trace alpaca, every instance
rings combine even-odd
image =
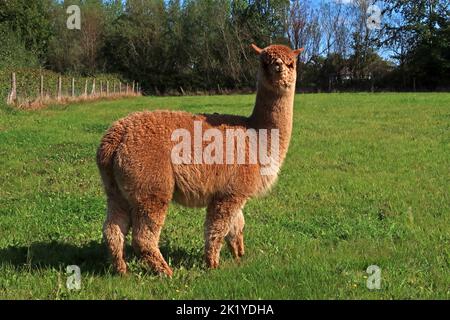
[[[132,228],[132,246],[146,264],[155,272],[171,276],[173,272],[161,254],[158,243],[169,205],[172,200],[182,205],[192,207],[206,207],[205,232],[205,260],[208,268],[218,268],[220,252],[224,239],[228,244],[233,255],[237,260],[244,255],[244,244],[243,231],[245,222],[242,210],[247,200],[266,193],[275,182],[280,167],[286,156],[292,132],[293,106],[295,91],[297,58],[303,49],[293,50],[285,46],[271,45],[263,50],[252,44],[253,50],[258,54],[260,62],[258,74],[256,102],[251,117],[214,114],[210,115],[166,111],[138,112],[115,122],[102,139],[97,154],[97,162],[107,198],[107,217],[103,227],[103,234],[116,271],[121,274],[128,272],[124,256],[124,246],[127,233]],[[174,164],[170,156],[177,142],[172,139],[173,131],[182,128],[191,134],[194,130],[194,123],[202,122],[203,129],[212,129],[224,133],[229,129],[277,129],[279,133],[279,155],[274,171],[269,175],[261,175],[261,163],[245,164],[220,164],[214,163]],[[247,157],[250,152],[246,146]]]

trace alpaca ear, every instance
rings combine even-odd
[[[255,53],[259,55],[264,50],[260,48],[254,44],[251,44],[251,48],[255,51]]]
[[[298,48],[300,49],[293,50],[293,54],[296,56],[297,56],[304,51],[304,48]]]

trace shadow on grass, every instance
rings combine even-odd
[[[51,242],[37,242],[27,246],[12,246],[0,249],[0,265],[9,265],[19,269],[35,270],[50,269],[58,269],[65,270],[68,265],[76,265],[80,267],[81,271],[99,275],[114,273],[107,253],[106,246],[102,243],[93,241],[83,246],[78,246],[67,243],[53,241]],[[170,256],[170,258],[172,268],[181,268],[190,269],[197,265],[201,264],[202,260],[201,254],[197,252],[189,252],[182,248],[173,248],[167,245],[162,245],[160,249],[167,262]],[[134,257],[132,247],[127,245],[126,251],[127,255],[127,263]]]

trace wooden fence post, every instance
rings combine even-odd
[[[93,81],[91,95],[95,95],[96,91],[96,80],[94,77]]]
[[[106,85],[106,96],[109,96],[109,80],[107,80]]]
[[[8,104],[12,104],[16,101],[17,97],[17,92],[16,79],[16,75],[17,74],[13,73],[11,75],[11,90],[9,95],[7,101]]]
[[[129,86],[127,82],[126,84],[126,94],[128,95],[129,90]]]
[[[85,81],[84,96],[87,97],[88,91],[88,79],[85,80]]]
[[[58,78],[58,84],[57,99],[60,100],[61,100],[62,94],[62,78],[60,75]]]
[[[75,96],[75,80],[76,79],[72,78],[71,93],[72,98],[76,97]]]
[[[132,84],[132,92],[134,95],[135,91],[135,81],[133,81]]]
[[[43,100],[44,96],[44,77],[41,73],[40,80],[40,99]]]

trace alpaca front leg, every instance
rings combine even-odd
[[[150,203],[140,207],[140,209],[136,211],[133,217],[133,226],[132,243],[135,250],[140,255],[142,260],[149,265],[149,267],[157,273],[166,275],[170,277],[172,276],[173,272],[162,255],[159,248],[159,241],[161,230],[162,229],[167,211],[167,205],[161,205],[154,203]]]
[[[245,201],[245,199],[231,197],[227,198],[215,199],[208,206],[205,224],[205,257],[206,263],[209,268],[218,268],[220,257],[220,253],[225,236],[229,233],[232,223],[235,217],[240,211]],[[239,243],[240,239],[235,242]],[[235,240],[240,238],[236,237]]]
[[[244,254],[244,237],[243,232],[245,221],[242,210],[239,210],[237,214],[233,218],[231,222],[230,229],[228,233],[225,238],[232,253],[235,259],[241,258]]]
[[[114,266],[116,270],[119,274],[126,274],[127,270],[127,266],[125,260],[125,242],[126,236],[129,230],[130,222],[129,214],[112,201],[108,201],[108,215],[103,227],[103,236],[105,241]]]

